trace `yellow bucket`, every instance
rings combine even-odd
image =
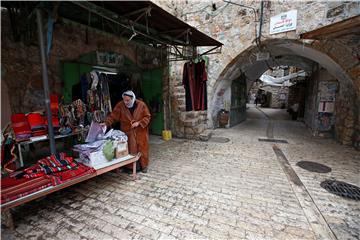
[[[172,138],[172,134],[170,130],[163,130],[162,132],[162,136],[165,141],[167,141],[171,139]]]

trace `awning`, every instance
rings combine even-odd
[[[355,35],[360,38],[360,16],[356,16],[351,18],[335,23],[322,27],[306,33],[301,34],[300,37],[303,39],[314,39],[318,40],[331,39],[341,38],[348,35]]]
[[[57,16],[63,18],[107,32],[136,41],[147,43],[162,44],[177,46],[184,46],[201,47],[205,46],[212,47],[221,47],[223,44],[184,22],[174,16],[150,1],[61,1],[57,2],[43,1],[33,1],[11,2],[1,1],[1,6],[9,8],[22,8],[27,10],[23,12],[31,14],[36,7],[40,7]]]

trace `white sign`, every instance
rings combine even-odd
[[[322,101],[319,103],[318,112],[320,112],[333,113],[334,111],[335,105],[334,107],[334,102],[330,102]]]
[[[270,34],[274,34],[278,33],[285,32],[293,30],[296,30],[297,24],[297,10],[290,10],[292,11],[285,12],[270,18]]]

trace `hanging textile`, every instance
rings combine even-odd
[[[196,86],[197,86],[196,90],[196,94],[197,96],[195,110],[197,110],[202,111],[207,109],[207,88],[206,90],[207,74],[206,70],[205,61],[203,60],[196,63]]]
[[[186,107],[186,111],[201,111],[207,109],[207,91],[206,87],[207,77],[205,62],[203,60],[195,64],[191,61],[184,64],[183,73],[183,84],[185,89]]]
[[[194,99],[195,79],[195,67],[194,63],[190,62],[188,62],[184,64],[183,73],[183,82],[182,82],[185,88],[186,106],[186,111],[190,111],[194,110]]]

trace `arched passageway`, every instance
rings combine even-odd
[[[356,127],[358,124],[358,109],[359,103],[360,89],[356,88],[358,79],[350,77],[346,68],[335,61],[333,55],[332,57],[314,48],[310,45],[295,40],[281,39],[266,40],[262,42],[261,50],[256,46],[252,46],[238,55],[233,61],[226,66],[215,84],[214,90],[212,94],[213,98],[210,100],[208,116],[210,120],[210,126],[217,126],[217,115],[220,109],[224,108],[231,103],[231,87],[232,83],[235,79],[242,78],[246,78],[246,91],[249,91],[254,81],[260,77],[266,70],[280,65],[293,66],[305,70],[310,76],[314,76],[314,73],[318,71],[323,72],[315,76],[320,79],[325,75],[333,80],[338,82],[337,95],[337,102],[335,108],[341,109],[341,112],[337,112],[337,127],[335,135],[340,141],[350,143],[356,131]],[[266,60],[257,60],[257,52],[268,52],[271,56]],[[351,55],[341,57],[345,58],[351,58]],[[316,84],[311,87],[317,87]]]

